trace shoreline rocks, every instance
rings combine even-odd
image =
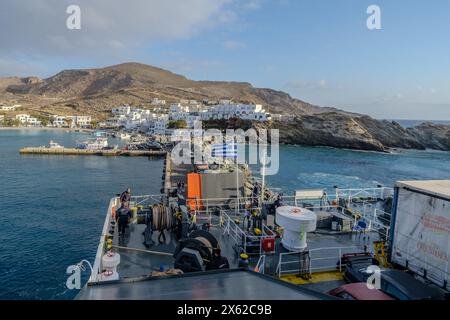
[[[421,150],[430,149],[444,151],[450,151],[450,125],[439,125],[431,123],[424,123],[413,128],[405,128],[393,121],[380,121],[367,116],[355,116],[333,112],[301,116],[290,122],[279,122],[275,121],[268,124],[254,123],[256,129],[280,129],[280,143],[297,145],[330,147],[381,152],[388,152],[392,149],[414,149]]]

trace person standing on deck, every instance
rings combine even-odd
[[[121,206],[118,210],[116,214],[116,219],[118,222],[119,232],[119,236],[124,236],[125,234],[126,228],[132,215],[131,211],[128,206],[129,205],[126,205],[124,201]]]
[[[217,248],[216,247],[213,251],[213,259],[211,263],[207,268],[207,270],[214,270],[229,269],[230,267],[229,262],[227,258],[221,255],[221,249]]]
[[[128,188],[127,190],[120,195],[120,201],[122,205],[126,204],[126,207],[128,207],[130,206],[131,196],[131,188]]]

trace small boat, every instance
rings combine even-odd
[[[121,133],[119,137],[121,138],[119,139],[125,140],[129,140],[131,139],[131,135],[126,133]]]
[[[64,147],[55,142],[51,140],[49,143],[49,148],[52,149],[63,149]]]
[[[103,138],[97,137],[99,138],[89,139],[80,143],[78,143],[77,148],[77,149],[90,150],[102,150],[107,149],[109,145],[108,143],[108,139],[107,138]]]
[[[108,133],[104,131],[95,131],[93,135],[98,138],[106,138],[108,135]]]

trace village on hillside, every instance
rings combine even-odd
[[[197,121],[240,119],[255,122],[266,122],[272,120],[289,120],[290,116],[286,116],[279,114],[269,114],[262,105],[236,103],[226,99],[216,101],[204,100],[200,102],[196,100],[182,100],[170,104],[163,100],[155,98],[151,101],[152,109],[147,109],[126,105],[122,105],[111,109],[111,116],[104,120],[99,120],[90,115],[47,115],[22,112],[22,106],[18,104],[10,105],[0,102],[0,126],[7,127],[37,127],[60,128],[105,129],[124,130],[130,132],[139,132],[151,135],[168,135],[172,129],[193,128]]]

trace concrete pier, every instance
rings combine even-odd
[[[129,150],[119,150],[115,149],[109,150],[93,150],[70,148],[62,148],[29,147],[19,150],[20,154],[27,155],[60,155],[83,156],[123,156],[136,157],[141,156],[152,157],[150,156],[158,157],[162,157],[167,155],[167,151],[151,151]]]

